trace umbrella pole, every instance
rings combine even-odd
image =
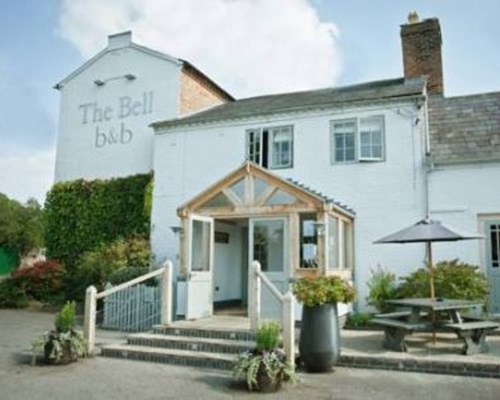
[[[434,273],[432,257],[432,250],[431,241],[427,242],[428,264],[429,271],[430,275],[430,284],[431,300],[435,300],[434,274]],[[435,346],[436,342],[436,333],[434,327],[435,319],[435,315],[433,310],[431,316],[433,328],[433,343]]]

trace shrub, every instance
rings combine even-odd
[[[355,328],[364,327],[370,325],[370,320],[371,320],[373,316],[371,314],[367,313],[354,313],[348,315],[346,320],[345,327],[348,328]]]
[[[56,303],[60,300],[62,288],[63,277],[65,272],[62,266],[57,261],[51,260],[46,261],[35,262],[31,268],[24,268],[13,272],[12,277],[14,284],[24,291],[26,295],[38,301],[51,304]]]
[[[113,274],[130,266],[143,269],[149,268],[150,260],[150,249],[148,240],[140,238],[132,238],[127,240],[119,239],[107,245],[102,245],[98,249],[85,253],[81,258],[73,274],[68,274],[66,282],[68,299],[83,300],[86,288],[93,284],[99,291],[103,290]]]
[[[10,276],[0,281],[0,308],[26,308],[29,304],[29,299],[25,292],[24,288],[20,287]]]
[[[117,285],[131,280],[147,273],[150,271],[149,267],[124,267],[126,268],[121,268],[111,273],[108,281],[113,285]],[[149,286],[156,286],[158,282],[154,279],[150,279],[144,283]]]
[[[352,302],[355,298],[355,292],[354,288],[341,278],[336,276],[321,276],[319,277],[308,277],[302,278],[295,282],[293,286],[293,292],[299,302],[305,303],[303,305],[310,306],[321,305],[327,303],[347,303]]]
[[[396,275],[384,269],[379,266],[376,270],[371,270],[371,276],[367,283],[369,294],[366,299],[369,305],[373,306],[380,312],[390,312],[394,307],[386,303],[386,301],[397,297]]]
[[[442,261],[435,264],[434,278],[436,297],[455,299],[477,300],[486,301],[489,293],[489,285],[487,277],[478,269],[480,267],[461,262],[457,259],[450,261]],[[401,297],[417,298],[430,296],[430,274],[428,268],[422,268],[407,276],[400,279],[402,280],[398,290],[398,295]]]

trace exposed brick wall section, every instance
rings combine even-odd
[[[180,106],[179,111],[181,116],[204,110],[209,108],[226,102],[233,99],[196,70],[185,66],[182,70],[181,76],[180,97]]]
[[[423,76],[427,76],[428,81],[427,88],[429,94],[440,95],[444,94],[443,72],[442,59],[442,41],[440,24],[438,19],[432,18],[421,22],[406,24],[401,26],[401,32],[404,72],[405,78],[414,78]]]

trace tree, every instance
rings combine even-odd
[[[12,250],[21,256],[25,254],[34,248],[38,248],[43,246],[43,212],[41,207],[35,199],[29,199],[25,206],[16,201],[8,198],[6,195],[0,193],[0,247]]]

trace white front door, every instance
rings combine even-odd
[[[250,219],[249,230],[249,265],[254,259],[260,262],[262,270],[281,293],[285,293],[288,289],[287,270],[287,222],[285,218],[255,218]],[[280,318],[281,314],[281,304],[273,295],[269,290],[266,285],[262,285],[261,312],[263,318]]]
[[[186,313],[186,319],[194,319],[206,317],[210,317],[213,312],[213,293],[212,288],[214,229],[214,223],[212,218],[199,216],[189,216],[189,238],[188,269],[187,290]]]

